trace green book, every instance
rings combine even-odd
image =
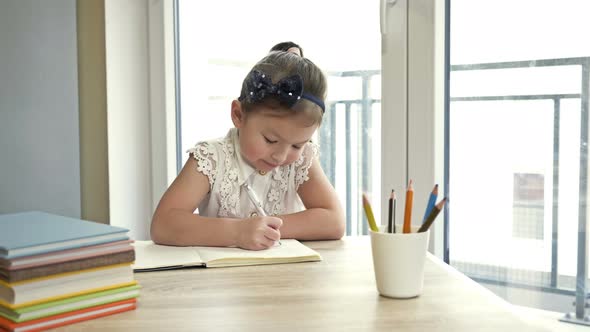
[[[86,308],[137,297],[139,296],[139,284],[128,286],[71,297],[59,300],[12,309],[0,305],[0,316],[4,317],[16,323],[19,323],[27,321]]]

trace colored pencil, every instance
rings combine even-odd
[[[426,220],[419,229],[418,232],[424,232],[428,230],[431,225],[434,221],[446,202],[447,198],[445,197],[437,204],[434,207],[429,215]]]
[[[363,205],[369,225],[370,229],[375,232],[378,232],[379,230],[376,224],[372,210],[370,203],[366,195],[366,194],[363,193],[362,197],[363,201]]]
[[[264,209],[261,202],[254,191],[248,183],[244,183],[243,186],[246,191],[249,198],[255,207],[260,217],[261,216],[267,216],[267,214]],[[278,245],[282,245],[282,243],[280,240],[276,242]]]
[[[397,232],[396,231],[396,200],[397,202],[395,191],[393,191],[393,225],[393,233]]]
[[[434,207],[438,196],[438,184],[436,184],[433,189],[429,196],[429,200],[428,200],[424,216],[422,222],[424,223],[426,220],[428,216]]]
[[[391,193],[389,200],[388,213],[388,233],[392,233],[394,232],[393,225],[393,216],[392,218],[393,210],[393,203],[395,195],[394,190],[392,190]]]
[[[243,186],[246,191],[249,198],[255,207],[255,208],[260,216],[267,216],[267,214],[264,210],[261,201],[260,201],[255,193],[248,183],[244,183]]]
[[[411,218],[412,214],[413,196],[414,191],[413,188],[413,182],[410,178],[406,194],[405,209],[404,214],[403,233],[411,233]]]

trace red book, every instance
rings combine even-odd
[[[101,305],[70,312],[46,317],[39,319],[18,323],[13,322],[0,316],[0,330],[13,332],[26,331],[28,332],[41,331],[62,326],[69,325],[75,323],[126,311],[132,310],[136,308],[136,298]]]

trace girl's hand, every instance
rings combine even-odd
[[[238,231],[237,246],[244,249],[253,250],[262,250],[273,246],[276,241],[280,240],[280,233],[279,229],[283,223],[281,218],[269,216],[261,216],[263,217],[258,217],[243,219],[239,222]]]

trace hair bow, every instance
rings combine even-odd
[[[247,90],[245,98],[248,102],[254,103],[259,102],[270,96],[276,97],[281,103],[289,107],[293,107],[301,97],[303,90],[303,83],[302,79],[299,75],[295,75],[283,78],[276,83],[272,83],[271,77],[257,70],[253,70],[246,84]]]

